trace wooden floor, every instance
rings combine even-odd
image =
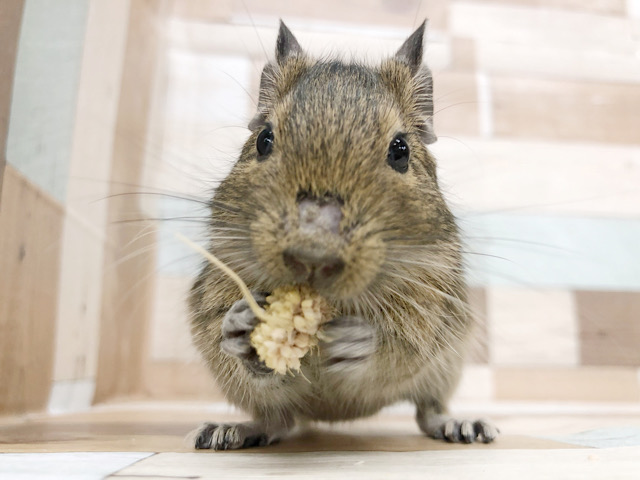
[[[402,409],[385,413],[371,419],[346,424],[309,426],[275,446],[238,452],[195,451],[184,438],[205,420],[242,421],[244,417],[223,405],[181,404],[123,404],[97,407],[88,412],[57,416],[35,415],[22,418],[0,418],[0,479],[140,479],[277,478],[291,476],[309,478],[351,478],[361,475],[367,478],[455,478],[492,479],[515,475],[524,478],[640,478],[640,410],[605,410],[583,411],[579,414],[546,410],[518,412],[493,416],[503,433],[494,444],[455,445],[431,440],[420,434],[410,413]]]

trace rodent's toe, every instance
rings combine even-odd
[[[249,335],[243,335],[243,336],[227,338],[223,339],[220,344],[221,350],[229,355],[233,356],[240,359],[247,370],[253,374],[259,376],[273,373],[272,369],[266,366],[264,362],[259,357],[255,349],[250,343],[250,339]]]
[[[243,309],[239,311],[234,310],[233,308],[228,311],[223,320],[222,325],[222,331],[223,337],[228,338],[238,337],[250,333],[254,329],[258,322],[258,320],[252,311],[247,306],[247,309]]]
[[[241,299],[234,303],[228,311],[223,319],[222,326],[222,333],[224,338],[230,338],[239,337],[251,333],[257,324],[258,320],[245,299]],[[262,306],[266,304],[266,293],[257,292],[251,292],[257,303]]]
[[[223,351],[228,354],[234,356],[241,358],[248,359],[252,351],[249,339],[245,336],[240,337],[225,338],[221,343],[220,346]]]
[[[195,444],[195,449],[210,449],[212,445],[213,435],[215,431],[220,426],[217,424],[213,424],[209,423],[202,426],[200,430],[196,437]]]
[[[234,303],[232,307],[229,310],[229,312],[239,313],[246,310],[250,310],[249,304],[246,299],[242,298]],[[266,301],[267,293],[261,292],[251,292],[254,299],[259,305],[263,306],[267,303]]]
[[[468,420],[464,420],[460,422],[459,433],[459,438],[462,443],[470,443],[474,442],[477,436],[474,427],[474,423]]]
[[[455,419],[451,418],[445,422],[442,428],[443,432],[443,436],[446,441],[454,443],[460,443],[462,439],[461,430],[461,422]]]
[[[500,432],[498,428],[490,422],[485,420],[479,420],[474,423],[474,429],[476,434],[476,438],[480,438],[483,443],[490,443],[494,441],[497,437]]]

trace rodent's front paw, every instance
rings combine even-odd
[[[240,358],[248,369],[256,374],[261,374],[268,373],[272,371],[260,360],[255,350],[251,344],[250,336],[252,331],[259,322],[245,298],[236,302],[229,310],[225,316],[222,323],[222,340],[220,346],[223,351],[230,355]],[[266,304],[266,295],[261,293],[253,293],[254,298],[258,304],[262,305]]]
[[[356,316],[345,316],[336,318],[325,324],[322,328],[320,336],[321,340],[320,348],[329,371],[342,371],[351,370],[365,364],[370,357],[375,353],[377,344],[377,336],[374,327],[364,319]]]

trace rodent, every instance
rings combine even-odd
[[[438,186],[435,160],[426,146],[436,140],[433,125],[433,88],[431,72],[422,62],[425,22],[407,39],[394,56],[373,67],[353,62],[312,59],[304,50],[282,21],[276,43],[275,62],[268,63],[262,72],[257,112],[249,126],[251,133],[229,175],[219,185],[210,203],[209,249],[242,277],[258,301],[264,303],[265,295],[282,285],[309,284],[328,300],[338,314],[323,327],[331,342],[321,342],[317,353],[303,358],[301,375],[276,375],[260,361],[248,338],[257,321],[233,282],[211,265],[206,263],[191,289],[190,302],[193,340],[230,403],[253,415],[253,421],[234,425],[213,423],[204,424],[195,437],[195,448],[230,449],[267,445],[284,437],[299,420],[341,421],[373,415],[383,407],[401,400],[414,402],[418,426],[428,436],[456,442],[493,441],[499,431],[487,420],[459,421],[448,416],[446,406],[459,380],[473,321],[468,310],[459,230]]]

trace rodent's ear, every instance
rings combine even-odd
[[[437,137],[434,132],[433,121],[434,108],[433,103],[433,78],[430,70],[426,65],[422,65],[414,77],[418,86],[417,101],[418,109],[423,119],[421,130],[421,134],[423,141],[427,144],[431,144],[437,141]]]
[[[426,19],[412,34],[403,44],[394,57],[395,61],[408,66],[413,77],[416,93],[413,97],[417,103],[416,107],[421,117],[421,134],[423,141],[427,144],[432,144],[437,140],[433,126],[433,82],[431,72],[427,66],[422,64],[424,35],[426,28]]]
[[[276,44],[276,58],[277,64],[281,66],[290,58],[302,55],[303,51],[296,38],[282,20],[280,20],[280,26]]]
[[[417,73],[422,63],[424,35],[426,27],[426,19],[403,44],[396,54],[394,59],[408,65],[414,75]]]
[[[305,57],[304,53],[297,40],[281,19],[278,36],[276,42],[276,62],[270,62],[266,64],[262,72],[259,91],[258,108],[257,113],[251,121],[248,128],[253,131],[263,126],[266,120],[269,109],[276,99],[279,91],[286,90],[286,86],[293,82],[296,76],[301,70],[300,62],[293,62],[293,68],[285,67],[285,63],[293,59],[301,59]]]

